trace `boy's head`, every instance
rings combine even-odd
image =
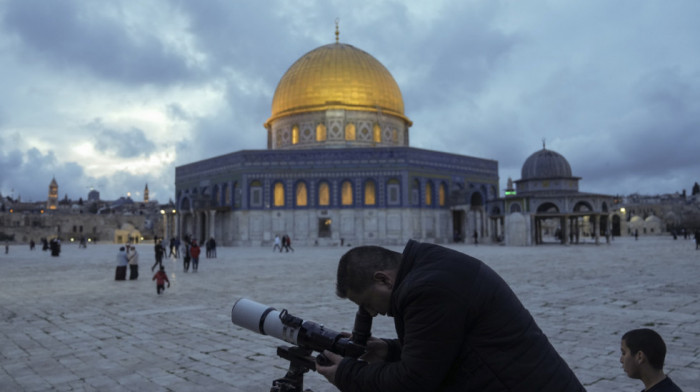
[[[164,271],[164,268],[161,264],[160,269],[160,271]]]
[[[624,372],[631,378],[640,378],[643,370],[646,366],[658,371],[662,370],[665,361],[666,349],[665,343],[659,334],[651,329],[644,328],[629,331],[622,336],[621,343],[621,356],[620,361],[623,365]]]

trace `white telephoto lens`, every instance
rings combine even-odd
[[[273,308],[245,298],[240,298],[234,305],[232,309],[232,320],[233,324],[264,335],[269,335],[293,344],[297,344],[297,338],[299,329],[285,325],[280,318],[280,312]]]

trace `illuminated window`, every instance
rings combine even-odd
[[[373,141],[376,143],[381,143],[381,126],[380,128],[379,124],[375,124],[373,130]]]
[[[341,190],[341,204],[345,206],[352,205],[353,203],[353,192],[352,185],[350,181],[345,181],[342,183]]]
[[[295,145],[299,143],[299,129],[298,125],[294,125],[292,129],[292,144]]]
[[[329,184],[326,182],[322,182],[319,186],[318,204],[321,206],[328,206],[330,203],[330,191]]]
[[[395,129],[393,129],[392,132],[392,142],[394,143],[398,143],[398,131]]]
[[[374,181],[370,180],[365,181],[364,194],[364,204],[367,205],[375,205],[376,203],[376,189]]]
[[[392,205],[396,205],[400,204],[400,183],[398,179],[392,179],[387,182],[387,204]]]
[[[308,205],[307,188],[305,183],[301,182],[299,182],[296,187],[296,205],[299,206],[306,206]]]
[[[445,184],[441,183],[438,190],[438,198],[439,206],[441,207],[445,206],[446,196],[446,191]]]
[[[352,141],[356,140],[356,129],[354,124],[352,123],[348,123],[345,128],[345,140],[348,141]]]
[[[284,186],[281,182],[277,182],[274,186],[274,206],[277,207],[281,207],[285,205],[285,195]]]
[[[432,185],[430,181],[426,182],[425,197],[425,203],[427,206],[431,206],[432,204]]]
[[[327,130],[325,125],[321,123],[317,125],[316,130],[316,140],[317,142],[326,141],[327,137]]]

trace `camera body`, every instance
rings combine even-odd
[[[286,309],[279,311],[273,308],[242,297],[232,307],[232,323],[263,335],[270,335],[287,342],[312,351],[322,352],[328,350],[342,356],[357,358],[364,354],[366,350],[366,342],[370,335],[372,317],[362,308],[358,308],[351,338],[339,332],[327,328],[320,324],[310,321],[306,321],[288,313]]]

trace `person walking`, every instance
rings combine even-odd
[[[168,289],[170,287],[170,283],[166,273],[165,272],[164,268],[161,264],[159,271],[153,276],[152,280],[156,281],[157,294],[160,295],[165,289],[164,283],[165,285],[166,281],[168,285]]]
[[[192,268],[193,272],[197,272],[198,270],[198,266],[199,258],[201,251],[200,247],[198,245],[196,240],[193,240],[190,249],[190,255],[192,259]]]
[[[134,245],[128,246],[127,255],[130,275],[128,280],[138,280],[138,269],[139,255]]]
[[[274,240],[273,252],[277,249],[279,249],[279,252],[282,252],[282,249],[280,237],[277,233]]]
[[[128,263],[128,258],[127,253],[124,246],[120,247],[116,258],[117,264],[115,274],[115,280],[120,281],[125,280],[126,276],[126,271]]]
[[[286,233],[282,238],[282,248],[284,248],[287,253],[291,249],[293,253],[294,250],[291,246],[291,242],[290,238]]]
[[[165,252],[165,250],[160,240],[157,240],[155,246],[154,245],[155,258],[155,262],[151,269],[153,272],[156,266],[156,265],[160,265],[162,268],[162,260],[164,256]]]
[[[183,252],[182,250],[183,258],[183,269],[186,274],[189,270],[191,261],[190,247],[190,244],[186,241],[183,245]]]
[[[207,243],[208,254],[208,258],[215,258],[217,257],[216,250],[216,242],[215,240],[212,236]]]

